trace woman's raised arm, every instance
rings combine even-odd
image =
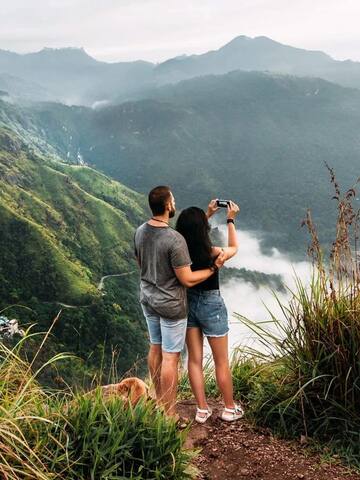
[[[237,234],[234,221],[236,217],[240,210],[239,206],[230,200],[230,205],[228,205],[227,212],[227,219],[228,241],[228,246],[223,248],[219,247],[213,247],[212,251],[214,256],[217,256],[221,250],[225,253],[225,261],[231,258],[237,253],[238,247],[238,241]]]

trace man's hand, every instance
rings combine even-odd
[[[208,219],[218,211],[221,208],[217,206],[216,199],[212,199],[214,200],[211,200],[208,206],[206,215]]]
[[[214,262],[214,263],[219,270],[223,265],[226,259],[226,256],[223,250],[222,249],[220,253],[217,257]]]
[[[234,202],[230,201],[230,205],[228,205],[227,210],[227,219],[231,219],[234,220],[236,216],[239,212],[240,211],[240,207],[236,204]]]

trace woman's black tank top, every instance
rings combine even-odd
[[[193,287],[191,287],[191,290],[198,290],[203,291],[214,290],[218,290],[219,288],[219,271],[217,270],[214,274],[209,277],[209,278]],[[195,271],[203,269],[208,268],[212,265],[212,261],[210,264],[209,262],[205,264],[194,261],[191,266],[191,271]]]

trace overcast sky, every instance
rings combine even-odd
[[[360,35],[359,31],[360,1],[354,0],[175,0],[0,0],[0,48],[20,52],[38,51],[44,47],[62,47],[67,46],[84,47],[89,54],[100,60],[109,61],[142,59],[157,62],[176,55],[198,53],[218,48],[239,35],[255,36],[264,35],[285,44],[304,48],[324,51],[337,59],[351,59],[360,61]]]

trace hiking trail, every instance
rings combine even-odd
[[[208,401],[214,413],[205,424],[201,425],[194,422],[191,427],[186,441],[185,448],[201,448],[200,454],[194,461],[195,466],[200,470],[196,480],[341,480],[360,480],[360,474],[343,466],[337,458],[333,457],[327,461],[318,454],[312,453],[298,442],[285,440],[274,437],[268,429],[253,426],[249,421],[242,419],[232,423],[227,423],[218,418],[223,406],[217,401]],[[183,400],[178,402],[178,409],[181,416],[193,419],[196,406],[194,400]]]

